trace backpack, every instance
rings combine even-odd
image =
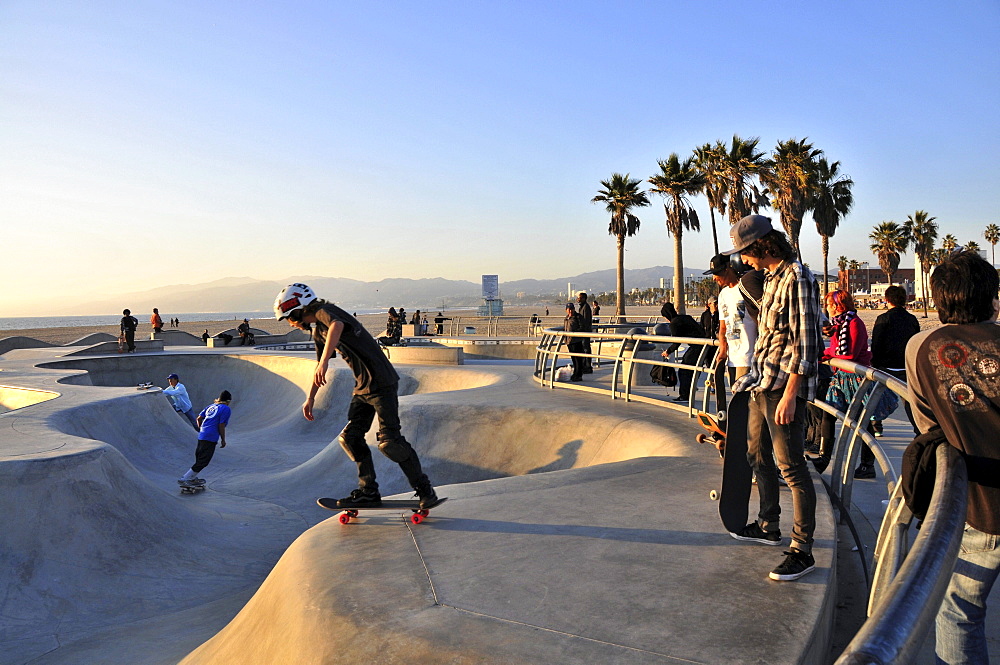
[[[936,469],[936,450],[939,445],[949,445],[940,427],[936,427],[916,437],[907,447],[902,457],[901,490],[906,504],[918,520],[923,520],[926,515],[934,488]]]
[[[650,371],[650,377],[653,382],[666,387],[674,387],[677,383],[677,374],[673,367],[661,365],[654,365]]]

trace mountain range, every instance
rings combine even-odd
[[[60,311],[67,315],[87,315],[118,311],[127,306],[135,312],[145,312],[157,307],[165,316],[175,312],[252,312],[269,310],[277,293],[287,284],[298,281],[308,284],[319,295],[351,310],[385,308],[391,306],[403,306],[407,308],[469,307],[481,304],[481,284],[469,281],[438,278],[412,279],[394,278],[371,282],[335,277],[300,276],[280,281],[255,279],[250,277],[232,277],[199,284],[181,284],[110,296],[88,302],[65,304]],[[528,279],[500,282],[501,297],[508,302],[513,301],[518,293],[524,293],[522,300],[534,301],[554,299],[565,293],[568,282],[574,291],[606,292],[615,290],[616,270],[608,269],[555,279]],[[675,271],[667,265],[648,268],[625,270],[626,289],[659,287],[661,278],[669,285]],[[684,270],[685,276],[693,275],[701,279],[704,268]]]

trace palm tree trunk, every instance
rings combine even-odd
[[[927,269],[929,266],[926,267],[921,263],[922,295],[924,314],[923,318],[928,318],[928,300],[929,302],[928,291],[929,281],[927,273]]]
[[[715,215],[714,213],[715,211],[714,207],[710,205],[710,213],[712,230],[715,256],[719,254],[719,248],[717,231]]]
[[[625,313],[624,298],[624,256],[625,234],[617,235],[617,273],[616,296],[616,314],[620,317],[624,317]]]
[[[829,243],[829,237],[825,235],[821,235],[822,243],[823,265],[823,290],[824,302],[829,289],[828,288],[828,265]]]
[[[680,315],[686,313],[685,303],[686,299],[683,289],[683,263],[681,230],[673,235],[674,247],[674,304],[677,311]]]

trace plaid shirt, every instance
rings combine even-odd
[[[798,261],[785,261],[766,277],[758,324],[759,334],[755,345],[751,371],[735,384],[734,391],[772,391],[783,390],[791,373],[805,376],[800,385],[799,396],[810,401],[816,396],[819,360],[823,349],[818,285],[810,270]]]

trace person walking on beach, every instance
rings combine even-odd
[[[152,313],[150,319],[150,323],[153,329],[154,333],[158,333],[162,332],[163,323],[157,308],[153,308]]]
[[[781,545],[779,486],[774,461],[791,491],[793,514],[791,545],[783,562],[770,572],[769,578],[778,581],[796,580],[816,569],[811,552],[815,527],[816,495],[803,450],[804,437],[803,424],[807,402],[815,398],[818,363],[822,346],[818,285],[810,270],[801,263],[784,234],[773,229],[769,217],[749,214],[730,229],[733,249],[722,253],[728,256],[739,252],[747,265],[766,272],[757,340],[750,372],[736,382],[733,392],[750,391],[747,440],[749,461],[756,474],[760,507],[758,519],[730,536],[739,540],[771,545]]]
[[[997,482],[997,471],[1000,467],[1000,393],[997,389],[997,378],[1000,374],[1000,327],[996,323],[1000,282],[993,266],[970,249],[946,258],[930,275],[930,286],[942,327],[919,333],[908,341],[905,357],[909,393],[918,430],[924,434],[937,427],[949,443],[964,455],[968,477],[968,497],[961,548],[936,619],[936,654],[939,664],[988,663],[989,651],[985,625],[988,598],[1000,571],[1000,487]]]
[[[381,499],[371,452],[364,438],[378,415],[379,427],[377,438],[379,451],[399,466],[419,498],[421,509],[429,509],[438,503],[438,497],[427,476],[423,473],[417,453],[401,433],[398,406],[398,388],[399,376],[376,341],[356,318],[335,305],[318,298],[306,284],[294,283],[281,290],[274,303],[274,314],[278,321],[287,319],[290,326],[311,333],[316,346],[317,363],[302,411],[304,417],[311,422],[315,418],[313,410],[316,394],[327,382],[326,376],[334,350],[339,352],[355,376],[355,385],[347,416],[349,421],[337,439],[348,456],[358,467],[359,487],[337,502],[339,508],[380,506]]]
[[[231,410],[229,405],[232,399],[229,391],[223,390],[215,401],[199,413],[195,422],[199,430],[199,434],[195,456],[195,464],[184,473],[178,480],[178,484],[182,486],[190,486],[205,485],[205,480],[198,477],[198,473],[208,466],[214,455],[216,446],[226,448],[226,428],[231,416]]]
[[[199,428],[196,416],[193,411],[192,403],[188,394],[185,385],[179,382],[179,377],[176,373],[172,373],[167,376],[168,387],[163,389],[163,394],[167,396],[171,403],[175,411],[185,416],[197,431]]]
[[[131,313],[129,309],[124,309],[122,318],[120,324],[120,330],[125,339],[128,352],[134,352],[136,347],[134,342],[135,332],[138,326],[139,322]]]

